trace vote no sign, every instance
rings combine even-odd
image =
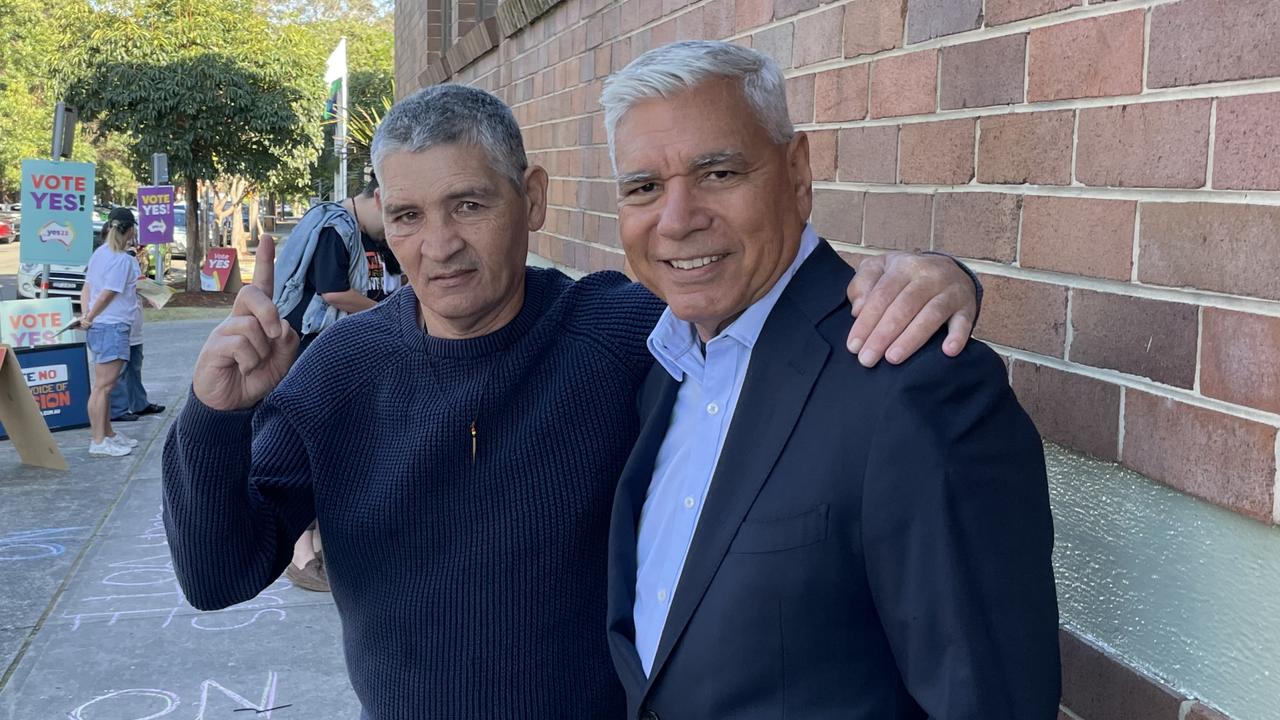
[[[139,245],[172,243],[174,228],[174,210],[175,196],[173,186],[165,186],[140,186],[137,194],[138,208]]]

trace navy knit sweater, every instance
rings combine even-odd
[[[413,290],[406,287],[375,309],[347,318],[322,334],[277,389],[252,411],[216,412],[190,397],[167,440],[164,455],[165,521],[177,576],[190,603],[202,609],[220,608],[251,599],[283,573],[296,539],[314,516],[321,526],[330,581],[343,624],[345,652],[352,685],[372,720],[417,720],[429,718],[609,718],[623,715],[622,694],[610,660],[605,633],[607,535],[614,487],[637,433],[635,391],[652,362],[644,343],[663,306],[653,296],[618,273],[599,273],[575,282],[555,271],[528,269],[524,308],[508,326],[476,340],[446,340],[430,337],[419,327]],[[474,461],[470,425],[478,427]]]

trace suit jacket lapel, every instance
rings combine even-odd
[[[754,348],[733,420],[686,560],[657,651],[646,691],[652,686],[710,584],[742,522],[766,480],[793,429],[812,388],[831,350],[815,329],[814,323],[793,298],[790,285],[775,305]],[[792,283],[805,282],[798,272]]]
[[[666,434],[680,384],[659,365],[655,363],[645,390],[645,395],[656,383],[655,400],[649,404],[637,441],[620,479],[613,506],[609,548],[608,590],[610,602],[609,635],[623,666],[619,670],[628,688],[641,688],[647,683],[634,642],[635,635],[633,617],[637,568],[637,536],[638,522],[652,477],[657,455]]]

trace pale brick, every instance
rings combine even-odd
[[[1028,101],[1137,94],[1142,90],[1144,11],[1136,11],[1087,19],[1031,30],[1029,44]]]
[[[931,113],[936,109],[937,50],[928,50],[874,61],[871,69],[870,116],[876,118]]]
[[[862,239],[863,199],[864,193],[860,192],[840,190],[815,189],[811,221],[817,233],[823,238],[853,244],[860,244]]]
[[[1217,101],[1217,121],[1214,157],[1213,187],[1224,189],[1280,190],[1280,93],[1223,98]]]
[[[1066,185],[1071,183],[1072,147],[1074,128],[1074,110],[1010,114],[981,118],[976,173],[980,183]]]
[[[1017,195],[1000,193],[941,193],[935,198],[933,248],[957,256],[1009,263],[1016,259],[1021,198]]]
[[[864,244],[869,246],[902,250],[927,249],[930,245],[930,233],[932,196],[925,194],[891,193],[868,193],[865,199]]]
[[[1209,203],[1144,203],[1141,212],[1140,244],[1138,264],[1138,278],[1142,283],[1195,288],[1280,301],[1280,207]]]
[[[735,31],[740,32],[761,26],[769,22],[773,18],[774,6],[773,0],[736,0],[735,13]]]
[[[815,92],[814,75],[810,74],[786,79],[786,90],[788,110],[793,123],[800,124],[810,123],[814,121],[815,101]]]
[[[907,0],[907,43],[915,43],[978,28],[982,20],[982,0]]]
[[[794,23],[787,23],[760,32],[752,35],[752,48],[771,57],[783,68],[792,66],[793,40]],[[655,46],[666,43],[658,43],[655,39]]]
[[[1280,4],[1274,0],[1184,0],[1152,8],[1148,82],[1151,87],[1169,87],[1223,81],[1280,76]]]
[[[861,64],[818,73],[815,77],[815,122],[836,122],[865,119],[867,113],[868,95],[868,64]]]
[[[967,108],[1016,103],[1023,101],[1026,34],[1007,36],[971,43],[943,48],[941,53],[940,104],[941,109]]]
[[[795,22],[793,49],[793,64],[798,67],[834,58],[840,57],[842,52],[841,44],[843,36],[832,29],[842,25],[843,21],[844,7],[838,6],[800,19]]]
[[[1198,188],[1204,186],[1206,178],[1211,100],[1204,99],[1142,104],[1081,110],[1079,124],[1076,175],[1078,181],[1093,186]]]
[[[1136,201],[1040,196],[1026,196],[1023,207],[1020,265],[1024,267],[1123,281],[1128,281],[1131,275]]]
[[[1209,307],[1203,310],[1203,326],[1201,344],[1201,392],[1207,396],[1273,413],[1280,413],[1280,317],[1264,316]]]
[[[1061,359],[1064,353],[1066,330],[1067,287],[1021,279],[990,275],[981,275],[984,288],[984,303],[975,333],[980,339]]]
[[[974,164],[975,119],[960,119],[936,122],[903,125],[900,132],[900,180],[904,183],[918,183],[960,185],[966,184],[973,178]]]
[[[898,126],[874,126],[870,127],[840,129],[838,137],[838,179],[847,182],[895,183],[897,178]]]
[[[783,19],[799,13],[813,9],[819,6],[822,0],[775,0],[774,5],[774,19]]]
[[[1122,461],[1125,466],[1172,487],[1267,523],[1273,520],[1273,501],[1276,475],[1275,454],[1276,428],[1131,389],[1125,389],[1125,428]]]
[[[1034,421],[1037,429],[1045,439],[1110,462],[1118,461],[1121,387],[1084,376],[1015,359],[1012,368],[1012,385],[1020,403]]]
[[[989,26],[994,26],[1043,15],[1080,5],[1082,0],[986,0],[985,17],[985,23]]]
[[[810,164],[813,180],[820,181],[832,181],[836,179],[837,163],[837,130],[809,130],[807,134],[809,145]]]
[[[844,56],[852,57],[901,47],[905,18],[905,0],[854,0],[845,7],[844,26]]]
[[[1077,289],[1073,293],[1071,311],[1073,338],[1068,360],[1086,365],[1115,370],[1190,390],[1195,380],[1198,325],[1198,307],[1191,305]]]

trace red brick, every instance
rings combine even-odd
[[[917,114],[932,113],[936,106],[937,50],[928,50],[874,61],[871,69],[870,114],[872,118],[878,118]]]
[[[1019,264],[1024,267],[1123,281],[1128,281],[1131,277],[1136,201],[1130,201],[1040,196],[1028,196],[1024,199]]]
[[[1270,426],[1126,388],[1125,429],[1121,460],[1125,466],[1172,487],[1267,523],[1273,522],[1273,497],[1275,486],[1275,445],[1277,430]]]
[[[978,147],[977,178],[980,183],[1017,184],[1067,185],[1071,183],[1072,141],[1074,130],[1074,110],[1055,111],[1001,115],[982,118]]]
[[[837,6],[822,12],[807,16],[795,22],[793,49],[793,64],[798,67],[842,56],[841,35],[831,30],[843,23],[844,7]]]
[[[786,23],[752,35],[752,48],[773,58],[781,67],[786,68],[792,66],[793,38],[794,23]]]
[[[734,34],[735,16],[735,5],[734,0],[714,0],[705,6],[704,27],[706,37],[714,39],[725,39]]]
[[[930,247],[930,233],[932,196],[925,194],[887,193],[867,193],[865,200],[863,245],[903,250],[925,249]]]
[[[974,164],[975,119],[960,119],[936,122],[903,125],[900,132],[900,181],[904,183],[920,183],[958,185],[966,184],[973,178]]]
[[[840,181],[853,182],[895,183],[897,178],[897,160],[898,126],[873,126],[841,129],[838,136],[838,177]]]
[[[1272,94],[1222,98],[1217,101],[1217,117],[1213,187],[1223,189],[1280,190],[1280,92]]]
[[[837,156],[837,130],[812,130],[807,132],[809,145],[810,165],[813,175],[813,179],[819,181],[832,181],[836,180]]]
[[[1081,5],[1081,0],[986,0],[985,17],[986,26],[994,26],[1032,17],[1040,16],[1068,8]]]
[[[1280,4],[1272,0],[1184,0],[1152,9],[1148,83],[1152,87],[1167,87],[1223,81],[1280,76],[1280,44],[1276,39],[1280,34]]]
[[[1110,462],[1118,461],[1121,387],[1084,376],[1015,359],[1012,369],[1012,385],[1020,403],[1032,419],[1041,435],[1046,439]]]
[[[1057,358],[1063,357],[1065,347],[1067,287],[1033,281],[990,275],[981,275],[984,288],[984,303],[975,333],[980,339]]]
[[[982,8],[983,0],[907,0],[907,43],[915,43],[978,28],[982,21]]]
[[[1028,83],[1028,100],[1033,101],[1136,94],[1142,91],[1142,77],[1145,11],[1136,11],[1086,19],[1032,30],[1030,34]]]
[[[1206,99],[1130,105],[1081,110],[1078,133],[1076,179],[1084,184],[1098,186],[1199,188],[1204,186],[1206,178],[1211,101]]]
[[[1066,630],[1061,630],[1059,635],[1062,666],[1062,702],[1076,715],[1087,720],[1177,720],[1183,697],[1161,683],[1125,664],[1102,649]]]
[[[736,0],[735,15],[735,31],[740,32],[758,27],[767,23],[772,19],[774,10],[774,0]]]
[[[810,123],[814,121],[815,99],[815,92],[814,75],[810,74],[786,79],[786,91],[789,114],[792,121],[797,124]]]
[[[697,7],[676,17],[677,36],[682,40],[706,39],[708,37],[705,33],[704,8]]]
[[[1138,280],[1144,283],[1181,287],[1185,286],[1237,295],[1280,300],[1280,207],[1208,203],[1143,203],[1139,237]]]
[[[813,207],[811,221],[818,234],[826,239],[853,244],[861,244],[863,213],[863,197],[866,193],[840,190],[819,189],[814,189]]]
[[[1086,365],[1111,369],[1190,390],[1195,381],[1198,323],[1198,306],[1077,289],[1073,291],[1071,306],[1072,342],[1068,360]]]
[[[844,26],[844,56],[851,57],[893,49],[901,46],[905,19],[905,2],[901,0],[854,0],[845,7]]]
[[[1207,307],[1203,311],[1201,347],[1201,393],[1207,396],[1273,413],[1280,414],[1280,336],[1280,317],[1271,317]]]
[[[940,105],[942,109],[968,108],[1017,103],[1023,100],[1024,69],[1026,34],[1002,37],[945,48],[941,52]]]
[[[1018,195],[999,193],[940,193],[935,199],[934,222],[934,249],[958,256],[1012,263],[1017,253],[1018,234],[1021,199]]]
[[[818,73],[815,77],[815,122],[835,122],[865,119],[867,112],[868,90],[868,64],[861,64]]]
[[[1186,715],[1185,720],[1231,720],[1228,716],[1209,707],[1199,702],[1195,702]]]

